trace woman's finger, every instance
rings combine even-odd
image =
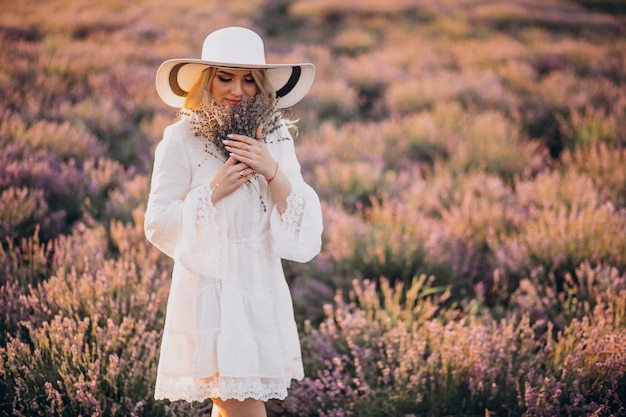
[[[235,134],[228,134],[227,139],[222,142],[227,145],[244,148],[248,145],[254,144],[255,139],[249,137],[245,135]]]
[[[243,168],[238,171],[238,175],[241,177],[248,178],[254,175],[255,173],[255,172],[252,168],[246,167],[247,168]]]
[[[234,135],[232,140],[224,140],[223,142],[225,146],[226,150],[232,153],[243,155],[243,152],[250,152],[254,144],[253,140],[247,137],[242,135]],[[241,140],[237,139],[238,137],[245,138],[245,140]]]

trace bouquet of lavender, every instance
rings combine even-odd
[[[240,102],[236,104],[217,104],[212,96],[210,106],[203,106],[197,109],[181,109],[180,113],[192,117],[192,125],[197,136],[203,136],[211,141],[204,147],[208,153],[221,160],[225,161],[230,156],[223,143],[229,134],[239,134],[254,138],[256,137],[256,131],[259,125],[263,125],[263,141],[270,134],[280,127],[280,115],[277,111],[276,100],[271,100],[261,93],[252,97],[246,98],[242,97]]]

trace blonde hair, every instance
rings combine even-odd
[[[185,101],[183,107],[189,109],[197,109],[203,106],[208,106],[210,103],[210,87],[217,72],[218,67],[206,67],[200,74],[190,89],[185,96]],[[260,92],[265,95],[271,100],[275,99],[275,93],[270,83],[265,69],[251,69],[251,73]]]
[[[210,86],[217,71],[217,67],[206,67],[200,74],[190,89],[185,96],[185,101],[183,107],[189,109],[198,109],[209,104],[210,93],[207,91]]]

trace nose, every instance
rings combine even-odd
[[[242,82],[241,80],[233,80],[232,84],[231,85],[231,94],[232,94],[236,97],[242,96],[243,95]]]

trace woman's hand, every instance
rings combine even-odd
[[[232,134],[228,136],[229,140],[224,141],[227,150],[231,153],[231,157],[240,162],[246,165],[265,177],[267,179],[271,178],[275,171],[276,163],[272,157],[265,143],[262,138],[262,132],[263,126],[261,125],[257,128],[256,135],[256,139],[243,135]]]
[[[262,125],[257,128],[256,135],[256,139],[251,138],[244,135],[229,135],[230,140],[223,141],[231,155],[230,159],[236,160],[241,164],[264,176],[268,181],[271,179],[270,191],[280,213],[284,213],[287,208],[287,198],[291,192],[291,184],[285,173],[280,168],[271,155],[265,143],[262,138]]]
[[[212,196],[212,200],[214,204],[234,191],[250,179],[256,173],[251,167],[244,163],[239,162],[231,155],[220,169],[210,185],[213,191]]]

